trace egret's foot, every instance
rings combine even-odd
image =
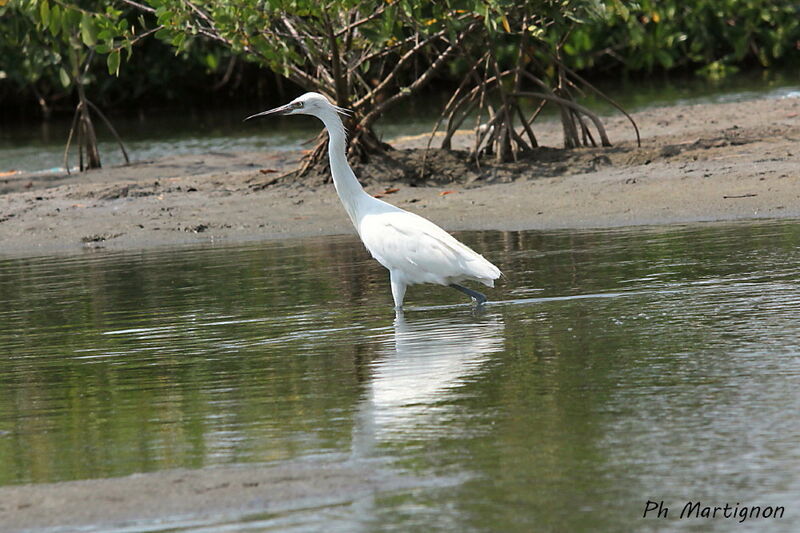
[[[483,305],[475,305],[471,307],[469,311],[471,316],[475,318],[479,318],[483,316],[484,315],[486,311],[486,307]]]
[[[475,302],[477,306],[481,306],[488,301],[487,297],[483,294],[479,292],[457,284],[450,284],[450,288],[451,287],[471,297]]]

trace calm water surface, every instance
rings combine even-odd
[[[0,484],[37,483],[123,475],[164,469],[254,462],[275,464],[312,458],[360,463],[374,461],[409,481],[399,488],[340,503],[290,511],[281,516],[225,518],[230,531],[276,528],[360,530],[560,531],[680,528],[729,531],[732,521],[640,520],[645,501],[654,499],[676,508],[689,500],[787,506],[785,521],[748,521],[749,529],[789,532],[796,522],[800,487],[800,223],[784,222],[582,232],[467,233],[460,236],[496,262],[507,273],[484,312],[474,313],[457,292],[439,287],[412,287],[404,319],[394,319],[387,276],[352,236],[232,247],[164,249],[132,253],[91,252],[84,255],[0,260]]]

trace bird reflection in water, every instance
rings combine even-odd
[[[372,364],[371,378],[359,407],[358,419],[354,428],[353,451],[357,454],[369,454],[376,442],[397,439],[411,439],[435,432],[447,433],[448,429],[446,422],[454,400],[469,393],[463,387],[476,378],[492,355],[504,349],[504,323],[500,314],[477,316],[466,315],[429,319],[412,318],[408,320],[399,312],[394,321],[394,333],[379,357]]]

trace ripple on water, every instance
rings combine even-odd
[[[394,318],[385,271],[370,260],[354,237],[330,237],[286,243],[0,260],[0,401],[0,484],[116,476],[130,473],[236,463],[288,464],[306,457],[339,457],[359,466],[377,460],[390,474],[417,479],[409,486],[367,500],[353,494],[336,514],[344,530],[357,523],[436,524],[442,520],[459,529],[615,529],[643,505],[642,494],[676,502],[691,498],[788,503],[800,496],[797,478],[800,396],[799,317],[800,225],[792,222],[573,232],[465,233],[459,236],[499,264],[508,277],[490,293],[491,303],[477,313],[451,289],[412,286],[405,316]],[[302,527],[318,525],[324,504],[314,504],[307,515],[294,509],[285,516]],[[229,523],[234,530],[250,519],[238,516]],[[770,523],[754,523],[750,527],[767,530]]]

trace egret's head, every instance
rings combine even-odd
[[[246,118],[248,120],[253,118],[280,115],[293,115],[302,114],[315,116],[321,119],[326,116],[341,114],[350,114],[347,110],[334,105],[324,96],[318,93],[313,92],[309,92],[293,100],[289,103],[280,107],[259,113]]]

